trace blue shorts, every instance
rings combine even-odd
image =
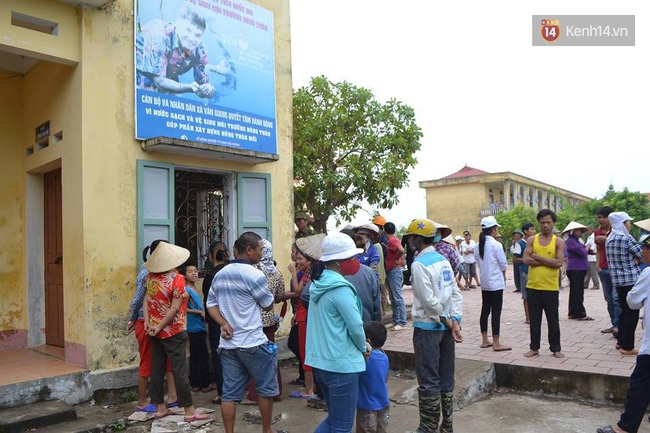
[[[229,349],[218,349],[223,372],[223,386],[222,401],[231,402],[239,402],[247,388],[249,378],[254,378],[257,394],[261,397],[273,397],[279,394],[277,379],[277,349],[274,343],[268,342],[261,345],[249,348]]]

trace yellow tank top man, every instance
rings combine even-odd
[[[554,235],[553,230],[557,217],[555,213],[548,209],[541,209],[536,216],[539,224],[540,233],[527,239],[526,249],[523,256],[523,262],[529,266],[528,281],[526,287],[528,295],[528,305],[530,320],[530,350],[523,355],[527,357],[534,357],[539,355],[541,332],[542,313],[545,314],[548,325],[549,348],[555,358],[563,358],[565,354],[561,353],[559,318],[559,287],[558,276],[564,260],[564,240]]]

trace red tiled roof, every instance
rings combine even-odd
[[[489,174],[488,172],[474,168],[465,165],[463,168],[456,172],[440,179],[450,179],[466,177],[474,176],[479,175]]]

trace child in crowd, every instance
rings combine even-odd
[[[389,360],[382,348],[387,338],[387,329],[382,323],[375,321],[369,321],[364,324],[364,329],[367,341],[372,347],[372,352],[367,360],[366,369],[360,376],[356,421],[356,433],[387,433],[390,405],[388,391]]]
[[[192,264],[186,264],[181,267],[180,272],[185,278],[186,282],[186,291],[189,295],[187,310],[187,331],[190,344],[190,383],[193,392],[208,392],[211,390],[209,382],[209,359],[206,338],[205,312],[204,305],[196,285],[198,278],[198,270],[196,266]]]

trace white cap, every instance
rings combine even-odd
[[[457,235],[455,238],[455,241],[462,241],[465,239],[461,236]]]
[[[322,251],[321,261],[325,262],[337,260],[344,260],[353,257],[359,253],[363,253],[364,249],[357,248],[353,240],[346,234],[338,232],[333,232],[335,233],[328,234],[323,241],[321,249]]]
[[[488,216],[481,219],[481,228],[484,229],[494,227],[494,226],[501,227],[494,216]]]

